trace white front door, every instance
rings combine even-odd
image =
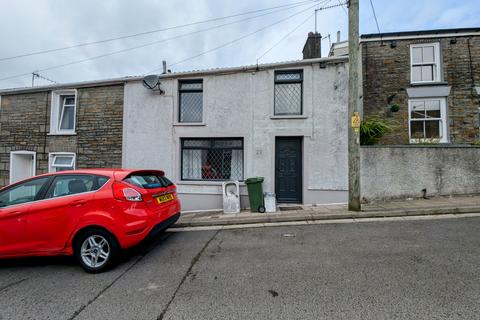
[[[36,165],[36,153],[31,151],[14,151],[10,153],[10,183],[12,183],[31,177],[35,175]]]

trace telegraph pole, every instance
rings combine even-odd
[[[348,105],[348,114],[351,121],[348,126],[348,167],[349,185],[348,183],[349,197],[348,208],[352,211],[361,211],[360,192],[360,146],[359,131],[361,108],[361,103],[359,93],[361,83],[359,76],[359,56],[360,52],[359,35],[359,0],[348,0],[348,7],[349,33],[348,39],[349,57],[349,82]]]

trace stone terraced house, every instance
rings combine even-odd
[[[361,147],[361,196],[369,201],[392,199],[401,199],[445,195],[480,194],[480,90],[480,28],[429,30],[362,35],[360,40],[363,80],[362,90],[364,119],[379,118],[388,121],[394,129],[382,138],[377,145]],[[330,56],[343,56],[349,46],[345,41],[333,45]]]
[[[78,168],[101,167],[121,167],[122,147],[123,97],[124,81],[100,81],[94,82],[4,90],[0,91],[0,187],[37,174]]]
[[[480,141],[480,28],[469,28],[386,33],[361,35],[361,41],[363,76],[363,103],[364,117],[380,116],[390,120],[395,124],[395,130],[384,137],[381,143],[390,144],[429,143],[433,142],[457,144],[468,144]]]

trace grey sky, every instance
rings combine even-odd
[[[173,0],[169,1],[151,0],[84,0],[80,1],[30,0],[0,0],[2,15],[0,22],[0,58],[35,51],[60,47],[140,32],[286,4],[299,2],[301,0],[245,0],[241,1],[227,0]],[[210,49],[266,26],[311,6],[308,4],[273,14],[175,40],[70,66],[42,72],[44,76],[60,82],[80,81],[142,74],[159,66],[164,58],[170,64]],[[453,0],[399,1],[373,0],[382,31],[462,27],[480,26],[480,11],[477,0],[462,1],[460,5]],[[244,18],[238,17],[225,20],[96,45],[0,62],[0,78],[54,66],[150,42]],[[301,14],[229,46],[173,67],[173,71],[253,64],[260,55],[313,13],[313,8]],[[301,58],[301,51],[308,32],[314,30],[314,19],[312,18],[266,55],[260,62],[284,61]],[[331,34],[333,41],[337,30],[342,30],[342,39],[346,37],[347,17],[343,9],[339,7],[318,12],[318,31],[324,35]],[[369,1],[361,0],[361,33],[375,33],[376,29]],[[31,75],[0,82],[0,88],[26,86],[31,84]],[[324,56],[328,51],[328,39],[322,43]],[[327,5],[333,5],[346,0],[330,0]],[[49,84],[44,81],[37,81],[37,84]]]

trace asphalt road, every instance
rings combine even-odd
[[[116,269],[103,274],[92,275],[85,273],[70,258],[50,258],[0,261],[0,319],[351,319],[480,319],[480,218],[456,218],[454,219],[349,223],[242,229],[238,230],[206,231],[165,233],[157,243],[141,246],[130,252]]]

